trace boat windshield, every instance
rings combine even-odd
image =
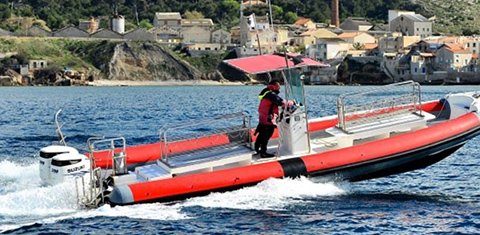
[[[297,105],[298,111],[304,112],[305,111],[305,107],[304,102],[305,104],[304,90],[303,83],[301,79],[301,71],[298,70],[300,69],[293,68],[284,71],[285,79],[285,81],[286,99],[295,101],[296,105]]]

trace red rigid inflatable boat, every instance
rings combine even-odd
[[[80,189],[79,203],[88,207],[95,207],[107,203],[114,205],[125,205],[158,201],[169,201],[207,194],[211,192],[232,190],[256,184],[269,178],[298,177],[303,176],[316,181],[360,181],[402,173],[426,167],[439,161],[450,155],[480,133],[480,93],[474,92],[447,95],[439,100],[422,103],[420,85],[411,81],[373,88],[359,92],[340,95],[337,99],[337,116],[308,120],[303,80],[299,70],[303,66],[323,66],[314,61],[289,55],[270,55],[226,61],[230,66],[249,73],[272,71],[280,73],[284,87],[285,98],[295,105],[283,108],[278,121],[278,128],[269,143],[269,151],[276,155],[272,158],[262,158],[251,149],[255,138],[249,115],[242,113],[229,114],[195,122],[168,124],[160,130],[160,143],[128,147],[124,138],[100,139],[91,137],[87,142],[91,153],[84,155],[66,145],[58,123],[59,145],[43,148],[40,152],[40,172],[42,180],[48,184],[63,182],[65,178],[74,176]],[[251,69],[252,59],[263,63],[255,70]],[[202,126],[204,131],[184,131],[189,128]],[[286,68],[278,65],[282,61],[290,63]]]
[[[182,176],[166,179],[121,186],[114,189],[110,197],[110,203],[115,204],[128,204],[155,201],[169,201],[207,194],[213,191],[222,191],[231,190],[255,184],[272,177],[278,178],[303,176],[312,177],[319,177],[324,181],[359,181],[391,175],[426,167],[439,161],[453,153],[470,139],[479,134],[480,128],[480,123],[478,115],[474,113],[469,113],[460,117],[420,130],[345,148],[294,158],[251,165],[218,171]],[[309,126],[319,127],[318,132],[330,126],[336,120],[328,120],[313,123]],[[432,111],[439,108],[440,102],[433,102],[423,107]],[[141,160],[142,154],[133,152],[132,156],[138,156]],[[318,131],[312,128],[311,131]]]

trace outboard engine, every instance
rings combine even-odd
[[[58,145],[54,145],[42,148],[39,154],[39,167],[40,177],[45,184],[52,185],[63,182],[66,177],[80,174],[85,176],[85,173],[90,171],[90,161],[88,157],[79,153],[76,149],[68,146],[65,141],[65,138],[61,130],[61,127],[58,121],[58,117],[61,111],[60,108],[55,115],[55,124],[57,128],[56,131],[59,137]]]
[[[54,146],[51,146],[45,147],[40,150],[39,157],[39,167],[40,177],[44,183],[48,184],[52,184],[51,177],[51,166],[52,158],[53,158],[58,155],[62,154],[66,154],[79,155],[78,151],[74,148],[66,146],[52,145]]]
[[[59,154],[55,156],[51,159],[51,163],[50,182],[47,184],[57,184],[62,183],[67,177],[82,176],[80,177],[86,176],[90,169],[90,159],[86,156],[78,153],[67,153]]]

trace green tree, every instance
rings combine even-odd
[[[191,11],[193,12],[187,11],[185,12],[184,17],[187,19],[201,19],[205,18],[203,14],[202,13],[195,10]]]
[[[11,12],[9,6],[6,4],[0,4],[0,20],[4,20],[10,18],[11,16]]]
[[[146,30],[153,28],[153,26],[148,19],[144,19],[140,21],[139,27],[141,28],[148,29]]]
[[[296,13],[292,12],[287,12],[285,15],[285,19],[286,23],[292,24],[293,23],[298,19],[298,15]]]

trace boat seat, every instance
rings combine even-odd
[[[228,168],[235,166],[250,165],[252,161],[252,155],[253,151],[248,147],[244,145],[239,145],[235,146],[225,146],[225,148],[220,148],[217,146],[214,148],[205,150],[189,152],[181,155],[170,156],[167,161],[161,160],[157,161],[158,165],[166,170],[173,175],[189,174],[195,172],[206,172]]]
[[[435,116],[426,112],[422,112],[422,116],[412,113],[404,115],[395,116],[390,118],[364,124],[349,127],[349,131],[348,133],[337,127],[328,128],[326,132],[336,137],[338,142],[338,147],[348,147],[353,146],[354,140],[372,138],[380,139],[389,137],[390,133],[410,131],[419,129],[426,127],[427,121],[435,119]]]

